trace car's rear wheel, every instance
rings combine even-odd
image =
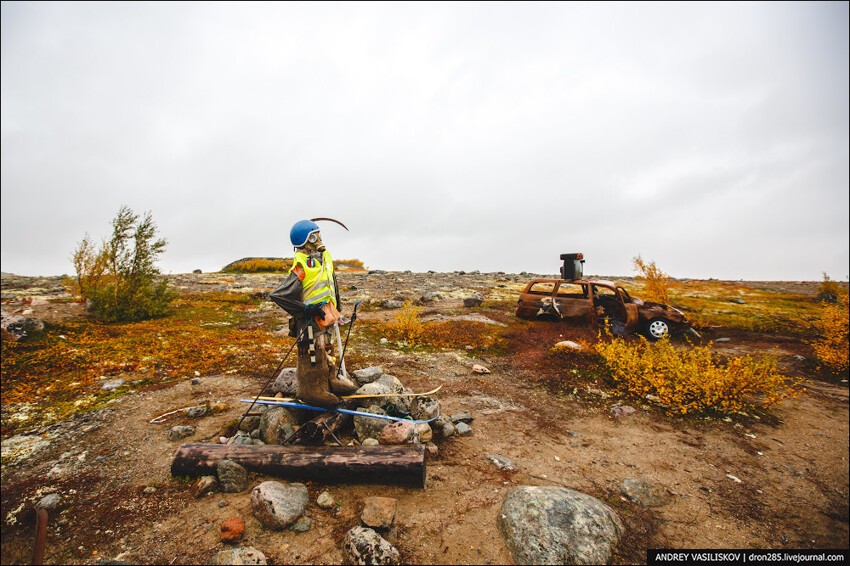
[[[668,335],[670,331],[669,324],[666,320],[659,318],[654,318],[647,323],[645,330],[646,337],[651,341],[656,341]]]

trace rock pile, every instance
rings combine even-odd
[[[439,451],[433,440],[455,435],[466,436],[473,434],[470,424],[474,418],[467,413],[449,416],[442,415],[440,401],[427,395],[411,396],[413,391],[404,385],[397,377],[384,373],[381,367],[369,367],[352,372],[351,377],[360,387],[354,395],[374,395],[379,397],[353,399],[348,402],[353,410],[372,415],[400,417],[414,421],[431,421],[427,423],[399,421],[370,416],[354,416],[350,428],[333,431],[337,438],[350,436],[349,445],[394,445],[416,443],[424,444],[433,456]],[[297,441],[297,432],[306,421],[316,416],[315,412],[271,405],[255,405],[251,411],[262,415],[245,417],[236,433],[234,442],[238,444],[267,445]],[[295,368],[284,368],[271,386],[271,394],[278,394],[284,397],[295,397],[296,391]],[[192,433],[184,429],[172,431],[172,439],[184,438]]]
[[[360,386],[355,395],[382,395],[377,397],[350,400],[350,406],[365,415],[355,415],[346,421],[348,427],[338,429],[332,439],[352,445],[398,445],[414,443],[424,444],[432,457],[438,450],[435,439],[474,434],[470,425],[475,418],[467,412],[443,416],[440,401],[427,395],[412,396],[412,390],[404,386],[397,377],[384,373],[380,367],[370,367],[352,372],[351,377]],[[342,541],[343,559],[347,564],[400,564],[400,552],[383,537],[397,525],[398,504],[396,499],[387,497],[368,497],[364,500],[360,519],[362,524],[349,530]],[[310,496],[307,487],[302,483],[271,480],[259,483],[250,492],[252,514],[264,529],[303,532],[311,529]],[[268,405],[255,405],[251,412],[261,414],[245,417],[235,434],[234,443],[255,445],[282,444],[297,438],[297,432],[317,413],[301,409]],[[192,487],[192,493],[199,498],[215,492],[238,493],[249,490],[248,474],[242,466],[230,460],[223,460],[217,465],[216,474],[197,478]],[[259,549],[246,546],[220,552],[210,560],[214,564],[266,564],[266,557]],[[230,544],[239,544],[245,534],[245,523],[240,517],[232,517],[221,524],[221,541]],[[271,393],[294,398],[296,391],[295,368],[284,368],[271,387]],[[314,502],[318,510],[335,512],[339,505],[328,491],[322,491]],[[195,427],[174,427],[169,433],[169,439],[178,440],[194,435]],[[371,416],[365,413],[407,418],[411,421],[394,421]]]

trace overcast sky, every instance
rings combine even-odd
[[[584,251],[588,275],[634,275],[631,259],[640,254],[674,277],[762,280],[845,280],[850,272],[848,184],[848,3],[453,3],[35,3],[2,2],[2,271],[28,275],[73,274],[70,255],[87,232],[98,241],[110,235],[111,223],[122,203],[139,213],[150,211],[168,245],[158,264],[164,273],[214,271],[243,256],[292,256],[288,230],[296,220],[320,216],[339,218],[350,230],[322,223],[324,239],[335,258],[360,258],[371,269],[558,273],[560,253]]]

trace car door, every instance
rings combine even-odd
[[[579,322],[591,322],[593,318],[593,304],[588,292],[588,284],[574,281],[560,281],[555,291],[554,298],[559,315],[564,320]]]
[[[627,332],[630,333],[639,331],[639,316],[638,305],[633,303],[631,298],[627,291],[622,286],[617,286],[616,289],[625,307],[627,316],[626,325]]]
[[[516,314],[517,317],[527,319],[534,319],[539,316],[548,317],[559,317],[557,312],[553,307],[553,294],[557,285],[557,281],[540,280],[529,283],[525,290],[520,293]]]
[[[594,282],[592,286],[592,294],[595,313],[597,317],[606,317],[612,321],[619,321],[624,327],[623,329],[628,333],[636,331],[638,323],[638,316],[637,305],[632,304],[631,300],[627,305],[624,301],[624,297],[614,285],[601,282]]]

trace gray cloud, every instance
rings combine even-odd
[[[560,252],[584,251],[591,274],[629,275],[633,256],[640,254],[675,276],[759,279],[844,279],[848,268],[848,9],[846,3],[676,4],[400,4],[2,3],[2,269],[23,274],[56,274],[72,270],[68,257],[85,232],[104,238],[121,203],[152,214],[170,245],[160,264],[164,271],[215,270],[244,255],[289,255],[288,228],[298,219],[315,216],[340,217],[352,231],[326,226],[325,239],[336,257],[358,257],[374,268],[556,272]]]

